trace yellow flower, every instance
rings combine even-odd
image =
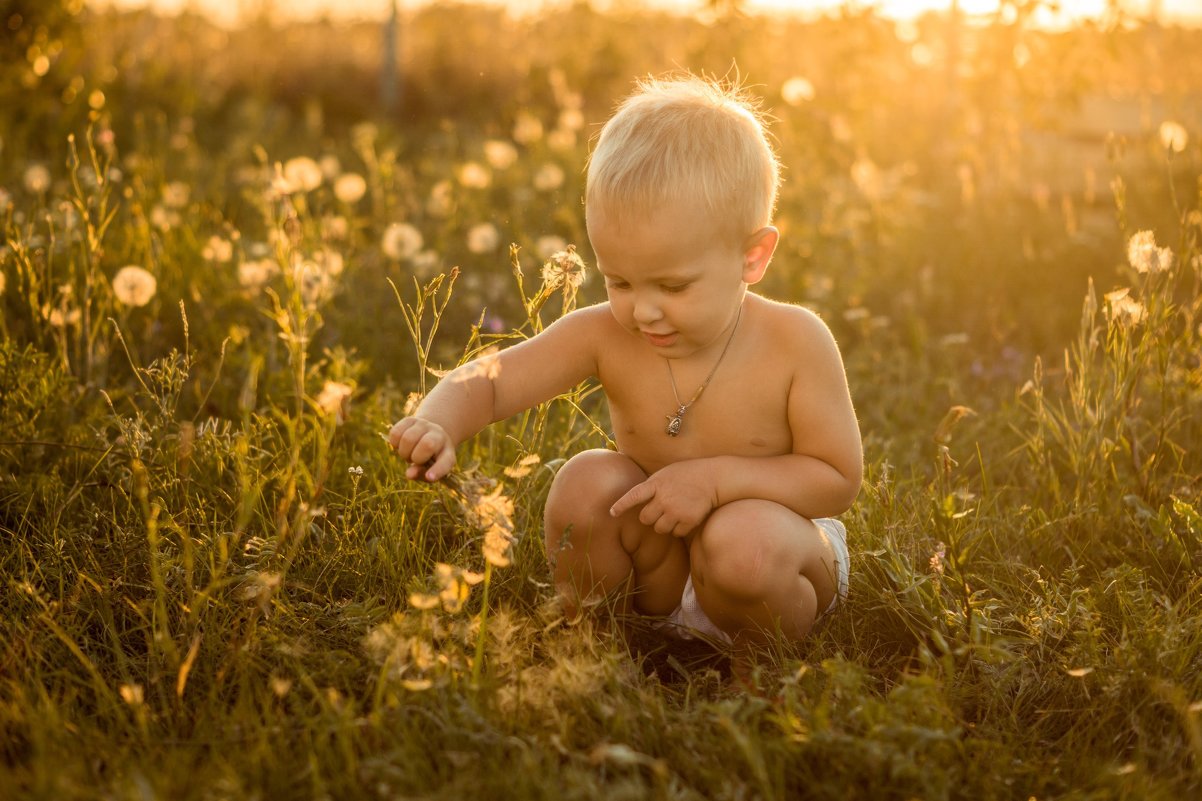
[[[346,173],[338,177],[334,184],[334,194],[342,203],[354,204],[365,195],[367,187],[366,181],[362,176],[355,173]]]
[[[1170,270],[1173,263],[1173,251],[1169,248],[1159,248],[1156,243],[1153,232],[1149,230],[1144,230],[1133,235],[1128,242],[1127,254],[1129,262],[1134,269],[1141,274],[1163,272]]]
[[[130,265],[122,268],[118,271],[112,280],[112,289],[117,300],[127,306],[138,307],[145,306],[155,296],[157,289],[157,281],[151,273],[139,266]]]

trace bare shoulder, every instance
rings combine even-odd
[[[748,298],[753,299],[764,321],[765,334],[772,338],[775,347],[806,361],[833,357],[841,364],[838,347],[832,332],[823,319],[813,311],[801,305],[780,302],[754,295]]]

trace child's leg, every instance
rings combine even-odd
[[[834,551],[815,523],[776,503],[760,500],[741,500],[720,507],[713,512],[691,544],[690,555],[692,573],[698,601],[709,618],[738,641],[764,641],[778,630],[788,638],[800,641],[808,633],[818,615],[833,600],[838,588]]]
[[[614,451],[590,450],[576,455],[560,468],[551,487],[545,510],[545,534],[548,557],[557,591],[566,600],[569,614],[574,613],[582,600],[607,596],[616,590],[628,591],[637,612],[653,615],[668,615],[678,606],[688,573],[688,553],[683,540],[656,532],[638,521],[638,507],[616,518],[610,516],[609,507],[630,489],[647,478],[645,473],[629,458]]]

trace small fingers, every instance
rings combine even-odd
[[[654,490],[646,481],[636,485],[614,503],[610,510],[611,516],[616,517],[620,516],[628,510],[651,499],[654,495]],[[651,522],[644,521],[648,526]],[[639,518],[642,522],[642,512]]]

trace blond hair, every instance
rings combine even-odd
[[[618,222],[644,217],[660,205],[697,202],[715,223],[741,239],[770,223],[779,184],[779,163],[767,136],[766,121],[753,97],[736,83],[715,81],[689,74],[641,80],[602,129],[588,163],[586,208],[600,211]]]

